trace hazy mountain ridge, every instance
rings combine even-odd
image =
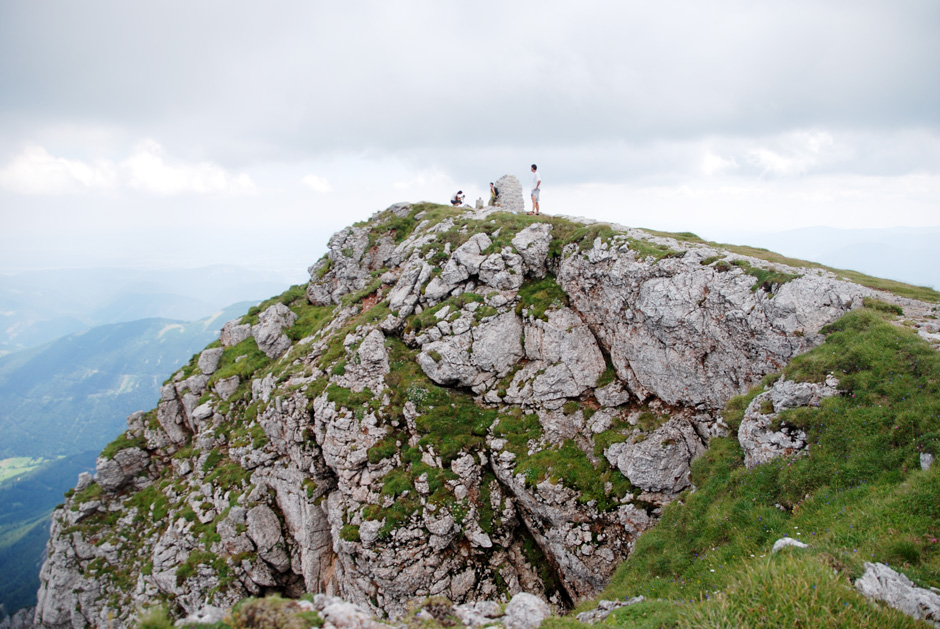
[[[834,268],[849,269],[876,276],[937,289],[940,285],[940,251],[935,244],[940,238],[940,227],[863,229],[843,229],[828,227],[808,227],[778,232],[728,232],[733,242],[746,242],[753,246],[764,247],[788,256],[814,261]]]
[[[55,456],[99,448],[123,427],[122,415],[152,405],[163,379],[195,351],[216,335],[226,321],[246,311],[251,303],[239,303],[195,323],[155,318],[102,326],[69,335],[40,347],[0,357],[0,428],[6,436],[0,450],[0,457],[25,456]]]
[[[794,267],[725,251],[690,234],[658,235],[619,226],[402,204],[333,236],[329,254],[312,267],[309,286],[294,288],[222,330],[221,339],[175,375],[154,411],[129,417],[130,429],[99,458],[95,480],[85,477],[54,520],[50,559],[44,567],[38,618],[49,626],[108,623],[109,613],[160,598],[172,601],[174,615],[194,612],[207,602],[227,607],[248,594],[334,592],[373,612],[401,614],[410,599],[439,593],[456,602],[503,600],[522,590],[540,595],[561,610],[598,595],[637,540],[690,485],[693,462],[736,429],[721,418],[725,403],[824,340],[823,328],[877,296],[917,314],[936,317],[936,307],[847,282],[822,269]],[[790,456],[808,446],[805,438],[776,452],[773,427],[750,446]]]
[[[290,283],[282,273],[219,265],[192,269],[167,269],[141,270],[113,268],[31,270],[8,270],[0,273],[0,355],[40,345],[65,335],[107,324],[135,321],[146,318],[162,318],[191,321],[203,318],[233,303],[263,299]]]

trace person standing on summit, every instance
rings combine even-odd
[[[532,177],[532,189],[531,193],[532,205],[532,210],[528,214],[540,215],[539,198],[541,179],[539,172],[538,172],[536,163],[531,165]]]

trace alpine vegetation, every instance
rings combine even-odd
[[[896,613],[871,606],[838,575],[863,570],[859,560],[838,550],[851,545],[873,561],[910,561],[920,582],[938,585],[937,550],[923,536],[938,535],[936,504],[920,519],[877,523],[878,531],[896,530],[908,545],[878,546],[862,532],[843,529],[835,511],[866,491],[878,491],[872,514],[936,490],[938,471],[921,471],[914,454],[938,454],[937,355],[928,342],[888,321],[900,310],[924,336],[936,335],[936,306],[847,280],[831,270],[741,253],[686,234],[663,234],[578,219],[401,203],[332,236],[327,254],[310,268],[310,279],[225,325],[219,338],[165,383],[156,409],[128,417],[128,431],[100,455],[95,476],[84,475],[55,515],[35,620],[47,627],[134,626],[141,608],[162,606],[164,618],[196,618],[207,609],[235,610],[214,620],[243,627],[249,614],[296,612],[319,624],[343,601],[369,622],[426,622],[535,626],[550,609],[557,615],[597,606],[598,596],[615,596],[613,618],[627,627],[660,617],[667,626],[737,626],[753,595],[776,577],[813,580],[825,603]],[[791,525],[815,549],[801,558],[759,559]],[[894,336],[900,359],[888,372],[870,367]],[[305,593],[320,595],[309,601],[238,604],[242,599],[273,594],[298,600]],[[901,386],[935,396],[933,406],[895,395]],[[886,406],[907,409],[887,426]],[[810,609],[772,617],[784,624]],[[804,528],[811,512],[827,523]],[[860,425],[877,426],[872,437]]]

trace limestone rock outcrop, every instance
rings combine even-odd
[[[806,433],[799,428],[783,423],[776,426],[779,413],[791,409],[807,406],[819,406],[823,399],[838,395],[838,381],[830,376],[825,383],[795,382],[781,379],[774,383],[771,389],[755,396],[746,409],[738,431],[738,438],[745,455],[745,466],[750,468],[778,457],[795,455],[805,452],[807,445]]]
[[[865,562],[865,573],[855,583],[856,589],[867,597],[879,600],[913,618],[930,622],[936,627],[940,627],[940,596],[937,592],[915,586],[906,576],[881,563],[871,563]]]
[[[700,243],[587,221],[514,215],[510,206],[472,210],[402,202],[332,237],[327,254],[309,269],[311,279],[223,327],[218,346],[196,356],[164,385],[156,409],[128,417],[128,431],[100,461],[95,478],[85,476],[54,516],[35,620],[46,627],[130,627],[134,609],[159,599],[169,601],[177,618],[197,614],[208,605],[225,609],[247,595],[320,593],[323,612],[399,617],[416,598],[443,596],[454,602],[456,612],[484,625],[498,616],[508,626],[527,627],[550,608],[564,610],[601,591],[642,532],[655,525],[663,506],[691,487],[690,466],[714,437],[729,432],[719,415],[724,404],[823,339],[819,329],[875,293],[820,270],[783,267]],[[838,386],[780,382],[753,404],[738,434],[754,457],[798,446],[798,433],[777,434],[772,414],[834,394]]]
[[[512,175],[504,175],[497,180],[494,184],[498,191],[497,202],[501,210],[509,212],[520,213],[525,211],[522,187],[518,179]]]

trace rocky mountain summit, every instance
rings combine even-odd
[[[140,606],[164,601],[179,618],[211,605],[228,608],[242,598],[276,592],[295,597],[305,592],[336,596],[380,616],[401,616],[412,599],[440,595],[456,603],[503,601],[525,591],[564,611],[601,591],[642,532],[655,525],[665,505],[690,486],[690,463],[705,452],[712,438],[729,434],[721,413],[725,403],[822,341],[820,330],[877,293],[820,269],[796,268],[730,252],[688,234],[668,235],[581,220],[402,203],[332,236],[327,254],[310,268],[310,284],[292,289],[223,327],[221,337],[165,383],[157,409],[128,417],[128,431],[100,455],[95,476],[85,475],[54,515],[48,559],[42,569],[36,621],[44,627],[127,626]],[[778,410],[816,404],[839,388],[836,380],[812,387],[780,381],[750,408],[738,434],[750,465],[806,448],[805,435],[771,420]]]

